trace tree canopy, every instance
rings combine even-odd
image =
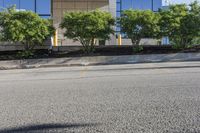
[[[6,9],[2,12],[0,12],[0,18],[1,36],[1,40],[5,41],[14,42],[21,42],[24,46],[26,50],[31,50],[36,45],[43,44],[44,41],[53,34],[54,29],[50,20],[43,19],[37,15],[37,14],[30,11],[16,11],[14,7]]]
[[[130,9],[123,12],[121,17],[120,20],[121,28],[122,32],[126,34],[132,41],[132,44],[135,45],[139,45],[140,40],[143,38],[157,38],[159,34],[160,29],[159,28],[158,24],[159,20],[160,17],[158,13],[155,13],[149,10],[134,10]]]
[[[65,13],[65,15],[60,25],[61,28],[65,30],[64,36],[75,41],[79,41],[83,46],[86,53],[90,53],[94,51],[95,39],[103,40],[107,40],[110,39],[110,34],[113,34],[114,32],[113,27],[115,23],[115,21],[111,14],[110,13],[97,10],[89,12],[71,12]]]
[[[193,39],[197,38],[195,37],[200,37],[200,6],[198,2],[196,0],[193,4],[192,2],[189,7],[186,5],[185,4],[171,5],[168,10],[160,10],[160,17],[161,15],[160,24],[159,22],[161,29],[161,35],[165,36],[169,36],[171,43],[179,45],[184,48],[185,47],[191,44]]]

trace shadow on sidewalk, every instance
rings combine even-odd
[[[68,129],[84,128],[85,127],[94,127],[99,125],[98,123],[94,124],[95,123],[80,124],[82,123],[70,124],[71,123],[65,124],[61,124],[55,123],[57,124],[47,124],[33,125],[29,125],[25,126],[17,127],[10,128],[0,129],[0,133],[31,133],[29,132],[34,133],[45,133],[50,131],[51,130]]]

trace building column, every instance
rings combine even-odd
[[[116,0],[109,0],[109,11],[112,15],[115,19],[116,17]],[[115,35],[111,35],[111,37],[110,42],[109,40],[107,44],[110,45],[116,45],[117,44],[116,35],[114,34]],[[113,26],[113,28],[116,32],[116,26]]]
[[[116,0],[109,0],[109,10],[110,12],[113,16],[114,17],[116,18]]]

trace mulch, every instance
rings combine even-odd
[[[152,54],[166,54],[182,52],[182,53],[199,52],[200,52],[200,45],[185,49],[179,50],[173,49],[172,46],[168,45],[162,46],[145,46],[143,47],[143,51],[136,53],[133,52],[133,47],[131,46],[117,46],[113,45],[111,46],[97,46],[94,53],[89,55],[84,54],[82,50],[80,50],[69,52],[51,52],[48,50],[38,50],[34,52],[34,56],[30,58],[33,58],[31,59],[48,58],[55,58],[70,57],[74,57],[93,56],[109,56],[126,55],[133,55]],[[21,59],[21,58],[16,56],[16,54],[20,51],[3,51],[5,52],[0,52],[0,60],[14,60]]]

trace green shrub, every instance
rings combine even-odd
[[[51,20],[43,19],[35,13],[34,13],[30,11],[16,11],[15,7],[14,7],[6,9],[2,12],[0,12],[0,27],[2,28],[1,31],[1,41],[16,42],[14,43],[19,42],[23,44],[25,51],[23,55],[29,55],[29,53],[33,50],[36,45],[42,45],[46,39],[50,37],[53,34],[54,30]]]
[[[160,13],[159,11],[161,18],[159,24],[161,28],[161,35],[164,36],[168,36],[170,39],[171,43],[175,44],[174,46],[178,48],[185,48],[189,45],[192,45],[194,37],[195,38],[200,37],[200,6],[198,2],[196,1],[192,3],[191,3],[189,7],[185,4],[171,5],[168,10],[160,10]]]
[[[200,37],[197,37],[192,40],[192,45],[200,45]]]
[[[142,47],[144,46],[139,45],[137,46],[133,46],[133,51],[134,53],[138,53],[142,52],[144,48]]]
[[[94,52],[95,41],[96,39],[101,40],[106,40],[110,39],[110,34],[114,34],[114,31],[112,26],[114,26],[115,21],[111,14],[110,13],[97,10],[96,11],[86,12],[70,12],[66,13],[60,25],[61,28],[65,30],[64,36],[75,41],[79,41],[83,46],[83,49],[86,54],[89,54]]]
[[[159,35],[160,29],[158,25],[159,19],[160,17],[158,13],[154,13],[153,11],[148,10],[142,11],[144,10],[134,10],[130,9],[123,12],[121,17],[120,19],[120,23],[122,32],[126,34],[128,38],[130,38],[132,42],[133,45],[139,45],[140,40],[143,38],[157,38]]]
[[[23,59],[32,58],[34,56],[33,51],[27,50],[25,51],[21,51],[17,53],[17,57]]]
[[[172,48],[175,50],[180,50],[185,48],[180,44],[172,44]]]

